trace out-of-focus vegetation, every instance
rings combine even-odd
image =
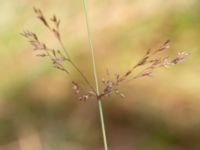
[[[157,71],[154,77],[149,79],[140,79],[123,85],[121,89],[126,95],[125,100],[114,96],[103,100],[109,147],[114,150],[200,150],[200,144],[200,58],[200,47],[199,43],[200,35],[200,0],[194,0],[122,0],[88,0],[89,15],[96,55],[99,79],[106,77],[106,69],[109,69],[112,74],[124,72],[138,60],[148,48],[156,48],[169,38],[172,42],[172,48],[167,52],[171,55],[175,55],[177,51],[187,51],[192,54],[181,64],[171,68]],[[48,60],[35,57],[31,47],[19,33],[27,29],[40,34],[40,38],[53,47],[59,46],[55,39],[41,24],[35,17],[31,7],[36,6],[42,9],[46,16],[50,16],[55,13],[61,20],[62,35],[67,48],[84,73],[92,80],[92,73],[91,60],[88,47],[82,1],[78,0],[28,0],[0,0],[0,7],[0,149],[5,150],[92,150],[102,149],[102,141],[96,101],[79,102],[71,89],[71,79],[63,73],[52,68]],[[81,81],[77,73],[72,70],[73,79]]]

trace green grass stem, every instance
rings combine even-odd
[[[86,22],[87,29],[88,39],[89,44],[91,52],[92,58],[93,69],[93,73],[95,81],[96,87],[96,92],[98,96],[100,93],[99,89],[99,85],[98,81],[97,72],[95,58],[94,50],[92,42],[91,34],[89,25],[88,16],[86,4],[86,0],[83,0],[84,10]],[[104,150],[108,150],[107,140],[106,133],[105,125],[104,120],[103,109],[102,105],[102,101],[100,100],[98,100],[98,104],[100,119],[102,131],[103,139],[104,146]]]

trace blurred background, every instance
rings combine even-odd
[[[200,0],[194,0],[101,0],[88,0],[89,17],[96,56],[99,80],[106,77],[106,68],[113,77],[115,73],[122,73],[126,71],[141,58],[148,48],[157,48],[169,38],[172,42],[172,46],[167,53],[173,57],[179,51],[187,51],[192,54],[182,63],[168,69],[157,70],[153,78],[143,78],[124,84],[119,88],[127,97],[122,99],[114,95],[103,100],[104,111],[109,147],[113,150],[200,150],[200,144],[200,50]],[[94,85],[92,73],[91,57],[88,45],[83,9],[82,0],[0,0],[0,150],[103,150],[101,131],[97,104],[96,100],[89,100],[85,102],[79,101],[72,90],[71,80],[83,82],[77,72],[71,70],[72,79],[62,72],[53,68],[48,59],[36,57],[30,45],[19,33],[27,29],[37,33],[41,40],[56,48],[60,47],[52,35],[36,18],[31,7],[35,6],[41,8],[48,19],[55,13],[61,20],[61,30],[64,43],[73,59]]]

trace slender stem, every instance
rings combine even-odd
[[[103,136],[104,148],[106,150],[108,150],[107,140],[106,133],[105,125],[104,120],[103,109],[102,105],[101,100],[98,100],[99,113],[101,122],[102,132]]]
[[[72,60],[70,56],[63,43],[60,37],[59,39],[56,35],[56,38],[61,46],[63,50],[66,55],[69,62],[77,71],[88,85],[91,89],[92,90],[95,92],[94,88],[93,87],[90,83],[86,77],[77,66]],[[51,28],[50,30],[52,31]]]
[[[61,39],[58,39],[59,42],[67,57],[67,58],[71,60],[70,56],[63,43]]]
[[[94,79],[95,77],[96,91],[97,95],[99,95],[100,94],[98,81],[96,67],[95,58],[94,49],[92,44],[92,40],[90,30],[89,24],[87,11],[86,4],[85,0],[83,0],[84,10],[86,22],[87,30],[89,44],[91,52],[92,57],[93,71]],[[104,118],[102,104],[101,100],[98,100],[99,113],[100,117],[102,131],[103,137],[104,149],[107,150],[108,150],[107,140],[106,135],[105,127]]]
[[[75,63],[74,65],[74,62],[70,60],[69,61],[73,67],[77,70],[82,77],[91,89],[95,92],[95,90],[88,80],[85,76],[76,65]]]

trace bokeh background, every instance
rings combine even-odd
[[[88,0],[89,17],[96,57],[99,79],[106,78],[106,68],[114,77],[115,73],[123,73],[141,58],[148,48],[156,48],[169,38],[172,42],[172,46],[167,53],[173,56],[179,51],[187,51],[192,54],[181,64],[167,69],[158,70],[153,78],[146,78],[127,83],[120,87],[126,96],[125,100],[113,95],[103,101],[109,148],[113,150],[200,150],[200,144],[200,51],[200,0],[92,0]],[[49,60],[36,57],[27,41],[19,33],[27,29],[37,33],[40,38],[50,45],[59,48],[58,44],[52,35],[36,18],[32,10],[33,5],[40,8],[49,19],[55,13],[61,20],[61,29],[64,42],[71,55],[81,69],[88,77],[93,84],[94,82],[92,74],[91,56],[89,52],[82,2],[82,0],[0,0],[0,150],[103,150],[97,102],[93,99],[83,103],[77,99],[72,90],[71,79],[62,72],[53,68]],[[73,80],[82,82],[79,75],[73,69],[71,72]]]

